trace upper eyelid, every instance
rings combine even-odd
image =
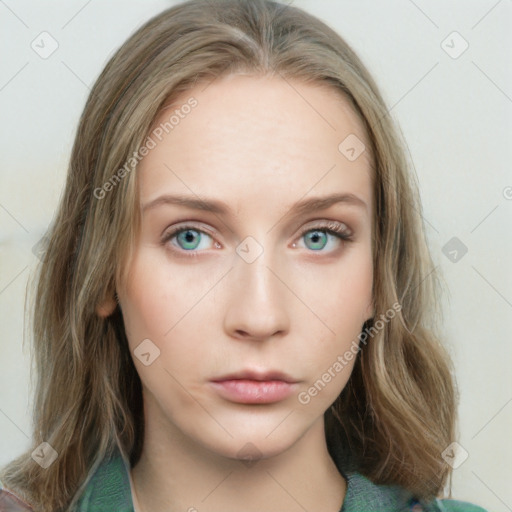
[[[311,221],[311,223],[307,223],[300,231],[302,233],[306,231],[317,229],[324,230],[329,230],[329,226],[341,226],[345,228],[348,233],[352,234],[354,232],[351,228],[346,222],[330,220],[321,220],[319,221]]]

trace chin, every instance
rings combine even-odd
[[[234,436],[229,438],[229,435],[203,437],[203,441],[207,448],[218,455],[231,459],[239,460],[249,465],[261,459],[269,459],[285,452],[301,439],[306,432],[307,428],[302,431],[298,430],[296,424],[290,429],[290,425],[284,426],[276,422],[270,431],[266,426],[258,428],[253,424],[250,428],[240,429],[235,429],[230,426],[226,429]]]

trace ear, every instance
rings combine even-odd
[[[96,306],[96,314],[102,318],[106,318],[112,314],[116,308],[117,304],[116,299],[112,296],[107,298]]]

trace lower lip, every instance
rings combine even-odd
[[[218,393],[224,398],[233,402],[245,404],[264,404],[277,402],[283,400],[292,394],[297,384],[279,380],[265,381],[261,381],[238,379],[233,380],[217,381],[212,381],[211,383]]]

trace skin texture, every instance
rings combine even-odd
[[[136,494],[144,512],[197,510],[201,512],[340,511],[347,485],[327,452],[323,415],[348,382],[354,361],[348,362],[306,405],[298,400],[357,339],[364,321],[372,316],[372,173],[368,150],[351,162],[337,147],[351,133],[366,142],[363,126],[340,93],[328,87],[271,77],[232,75],[189,90],[156,120],[155,126],[169,119],[171,112],[192,97],[199,102],[143,159],[137,169],[142,207],[163,194],[180,194],[223,201],[231,211],[225,215],[173,204],[160,204],[143,211],[141,232],[127,282],[119,285],[117,291],[134,362],[143,383],[145,434],[142,458],[131,471]],[[296,381],[294,392],[284,400],[268,404],[239,404],[221,397],[211,385],[211,379],[248,368],[284,371]],[[366,205],[344,202],[302,215],[290,212],[294,202],[337,192],[357,195]],[[331,221],[337,222],[353,241],[342,241],[332,234],[312,233]],[[149,351],[159,355],[147,366],[133,353],[144,339]],[[162,238],[174,227],[185,227],[185,221],[194,222],[188,237],[175,235],[162,244]],[[253,256],[262,251],[250,264],[241,255]],[[99,314],[104,314],[109,305],[98,305]]]

